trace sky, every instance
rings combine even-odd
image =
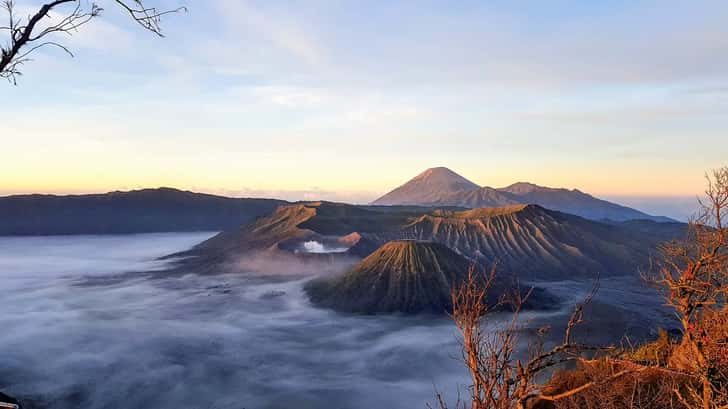
[[[154,0],[149,3],[163,7],[188,6],[189,12],[166,16],[162,23],[166,38],[158,38],[134,25],[111,1],[100,1],[104,14],[63,41],[75,54],[74,59],[54,48],[42,49],[26,67],[17,86],[0,83],[0,194],[36,192],[81,193],[163,186],[240,196],[272,196],[290,199],[322,199],[367,202],[432,166],[446,166],[479,184],[500,187],[519,181],[578,189],[600,196],[644,203],[645,198],[666,201],[693,197],[703,189],[705,171],[728,163],[728,2],[722,1],[372,1],[332,1]],[[36,9],[42,1],[17,0],[20,10]]]

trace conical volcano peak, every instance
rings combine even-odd
[[[373,203],[379,205],[435,203],[449,195],[472,191],[479,189],[478,185],[445,167],[434,167],[426,170],[413,178],[403,185],[390,192],[377,200]]]
[[[471,263],[453,250],[442,244],[432,242],[409,240],[399,240],[386,243],[342,276],[329,279],[314,280],[307,285],[306,290],[314,303],[342,311],[364,313],[396,312],[415,313],[421,312],[444,313],[450,308],[450,293],[453,287],[464,280]]]
[[[462,183],[466,185],[470,185],[473,189],[480,187],[457,173],[446,167],[433,167],[427,169],[412,179],[412,181],[423,180],[428,180],[441,183]]]

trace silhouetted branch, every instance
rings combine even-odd
[[[56,47],[73,57],[73,53],[65,46],[55,39],[44,39],[48,36],[55,34],[62,34],[71,35],[84,25],[100,15],[103,10],[100,6],[93,2],[89,4],[82,0],[55,0],[41,6],[35,14],[30,15],[25,19],[18,18],[15,11],[16,5],[15,0],[3,0],[0,4],[0,8],[7,13],[7,25],[0,26],[0,32],[7,32],[8,40],[5,45],[0,46],[0,76],[15,85],[18,77],[23,74],[21,70],[24,64],[31,61],[30,55],[37,50],[46,46]],[[135,21],[145,29],[161,36],[161,19],[163,15],[187,10],[185,6],[170,10],[159,10],[155,7],[148,7],[143,0],[115,0]],[[50,24],[43,28],[41,23],[50,20]],[[64,7],[73,5],[73,9],[66,9],[63,13]]]
[[[462,337],[462,348],[463,360],[471,376],[472,382],[470,387],[471,397],[470,409],[505,409],[526,408],[531,401],[546,400],[556,400],[571,396],[594,385],[585,383],[574,389],[551,396],[543,397],[537,379],[545,370],[560,364],[581,359],[581,354],[586,351],[609,351],[615,348],[595,347],[573,342],[572,333],[574,328],[584,322],[584,309],[593,299],[599,288],[598,278],[583,301],[577,304],[568,321],[563,342],[547,351],[543,349],[544,339],[547,329],[540,329],[538,338],[529,345],[530,359],[526,361],[515,358],[522,328],[520,313],[532,290],[523,295],[519,288],[511,297],[500,297],[496,306],[509,305],[512,311],[511,318],[503,329],[487,332],[482,328],[483,322],[496,307],[487,303],[489,293],[495,286],[495,267],[488,275],[477,275],[473,269],[469,272],[467,280],[452,292],[453,308],[452,317]],[[440,408],[447,408],[441,397],[437,395]]]
[[[132,0],[133,6],[130,6],[127,1],[121,0],[115,0],[117,4],[124,8],[135,21],[144,28],[156,34],[161,37],[164,37],[161,31],[161,18],[165,15],[180,12],[186,12],[187,8],[183,6],[170,10],[159,10],[155,7],[146,7],[142,0]]]

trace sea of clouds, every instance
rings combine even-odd
[[[16,238],[0,237],[0,329],[0,391],[19,397],[30,408],[205,408],[334,408],[338,409],[403,408],[424,408],[438,389],[452,403],[459,393],[466,397],[467,374],[459,360],[460,352],[454,324],[446,317],[420,316],[350,316],[312,307],[301,289],[307,279],[297,275],[262,276],[254,274],[185,275],[164,273],[158,257],[188,248],[212,235],[187,233],[114,236],[80,236]],[[617,342],[626,333],[648,336],[653,324],[670,318],[653,291],[632,280],[605,279],[581,333],[591,342]],[[540,284],[565,299],[560,310],[524,313],[523,319],[532,329],[551,324],[556,338],[574,302],[589,290],[590,283],[568,281]],[[503,324],[506,317],[496,316],[490,321],[493,328]]]
[[[434,397],[434,385],[454,396],[459,385],[466,383],[465,372],[456,359],[458,348],[453,325],[446,318],[420,317],[355,317],[313,308],[302,293],[302,279],[258,278],[244,275],[174,276],[118,273],[161,268],[156,257],[189,247],[209,236],[202,234],[154,234],[150,235],[16,238],[0,238],[0,289],[3,295],[3,307],[0,311],[0,390],[25,399],[30,406],[60,408],[182,407],[205,408],[369,408],[374,407],[421,408]]]

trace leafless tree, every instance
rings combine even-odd
[[[31,55],[37,50],[44,47],[56,47],[73,57],[72,52],[58,38],[63,35],[71,35],[102,13],[103,8],[95,2],[89,3],[85,0],[54,0],[42,5],[37,11],[26,16],[18,15],[16,0],[2,0],[0,7],[7,15],[6,24],[0,23],[0,32],[6,32],[8,38],[5,44],[0,45],[0,77],[5,78],[13,84],[17,84],[17,79],[22,73],[22,67],[31,60]],[[116,5],[120,7],[137,23],[144,29],[162,37],[161,18],[167,14],[188,10],[184,7],[167,10],[163,10],[147,5],[145,0],[112,0]]]
[[[573,338],[573,329],[584,321],[584,308],[591,302],[599,287],[598,279],[583,301],[577,304],[567,323],[563,339],[559,344],[549,349],[545,349],[545,339],[548,329],[540,329],[535,339],[529,343],[528,359],[517,359],[516,354],[524,328],[519,316],[530,292],[523,295],[518,290],[511,295],[502,297],[495,305],[486,303],[488,293],[495,282],[495,268],[487,275],[479,275],[472,268],[467,280],[452,292],[452,317],[462,337],[463,360],[471,376],[470,402],[457,401],[456,406],[465,409],[523,409],[550,406],[552,402],[567,398],[595,386],[619,377],[633,370],[628,369],[612,374],[608,378],[597,381],[592,381],[553,395],[544,394],[538,380],[543,373],[559,365],[583,359],[586,351],[610,351],[610,347],[594,347],[576,342]],[[511,312],[510,318],[504,328],[488,331],[483,327],[491,313],[503,306],[508,306]],[[438,394],[438,405],[443,409],[448,407]]]
[[[689,390],[685,393],[675,390],[686,406],[703,409],[728,408],[728,309],[728,226],[728,166],[706,175],[707,183],[705,199],[701,200],[699,214],[690,221],[686,239],[665,244],[662,248],[662,256],[658,262],[659,272],[655,281],[663,291],[667,302],[675,311],[682,325],[683,336],[680,344],[673,352],[668,365],[690,374],[700,380],[700,390]]]

